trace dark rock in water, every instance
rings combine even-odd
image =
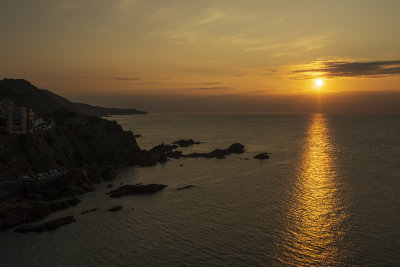
[[[15,232],[23,233],[32,232],[36,232],[51,231],[56,229],[64,225],[76,222],[75,218],[72,216],[66,216],[68,217],[63,217],[53,220],[47,222],[36,226],[28,225],[22,226],[15,229]]]
[[[171,158],[178,159],[181,157],[182,157],[182,152],[180,151],[170,151],[172,152],[168,152],[167,155],[166,153],[167,157]]]
[[[36,203],[22,203],[17,206],[15,204],[5,203],[0,207],[0,230],[4,230],[24,223],[28,223],[36,221],[44,218],[50,215],[52,211],[50,207],[45,203],[38,202]]]
[[[76,198],[74,198],[69,200],[54,202],[49,204],[49,206],[53,212],[56,211],[69,208],[69,207],[76,206],[80,203],[81,203],[81,200]]]
[[[113,184],[109,184],[108,183],[107,188],[112,188],[113,186]]]
[[[142,137],[142,135],[140,134],[134,134],[136,135],[132,135],[136,138]]]
[[[183,164],[178,165],[181,167],[182,167],[185,165]]]
[[[86,214],[90,212],[94,212],[99,210],[96,208],[88,210],[86,210],[81,212],[81,214]]]
[[[151,194],[155,193],[164,189],[168,185],[156,184],[149,184],[147,185],[137,184],[135,185],[124,185],[117,189],[109,192],[110,197],[121,197],[126,195],[135,194]]]
[[[107,169],[109,170],[105,170],[102,175],[103,175],[103,180],[106,181],[110,181],[117,177],[118,176],[118,172],[116,170],[112,169]]]
[[[121,210],[122,208],[122,206],[120,205],[116,206],[115,206],[107,210],[111,212],[116,212]]]
[[[192,153],[188,155],[181,155],[184,157],[188,157],[195,158],[199,157],[210,158],[216,158],[221,159],[230,154],[237,154],[244,153],[245,150],[243,149],[245,148],[242,144],[238,143],[234,143],[236,144],[233,144],[226,149],[215,149],[214,151],[207,153]]]
[[[154,147],[149,151],[152,153],[158,153],[156,152],[160,153],[163,152],[161,153],[166,153],[172,151],[174,149],[178,148],[178,146],[174,144],[170,145],[168,145],[163,143]]]
[[[265,152],[266,153],[261,153],[253,157],[256,159],[261,159],[259,160],[268,159],[271,157],[269,157],[269,153]]]
[[[191,188],[195,186],[196,185],[186,185],[188,186],[184,186],[176,189],[176,190],[180,190],[178,191]]]
[[[183,139],[181,139],[172,143],[175,145],[178,145],[180,147],[186,147],[197,144],[201,144],[201,142],[196,142],[192,139],[187,139],[189,140]]]

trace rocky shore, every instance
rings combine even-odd
[[[17,175],[37,172],[43,169],[50,169],[64,166],[67,171],[62,174],[46,179],[9,185],[2,190],[8,193],[3,196],[0,206],[0,230],[5,230],[26,223],[31,223],[45,218],[54,212],[78,205],[80,200],[72,197],[96,190],[96,185],[103,182],[111,182],[118,174],[117,169],[122,167],[133,166],[147,167],[166,162],[170,159],[189,158],[211,158],[222,159],[231,154],[240,154],[245,152],[245,147],[239,143],[235,143],[224,149],[216,149],[207,153],[196,153],[184,154],[178,149],[202,143],[191,139],[182,139],[169,144],[160,144],[147,151],[140,149],[132,132],[123,130],[116,122],[110,121],[95,117],[81,116],[67,111],[57,111],[52,115],[56,122],[56,127],[46,132],[35,134],[14,136],[0,135],[0,170],[8,175]],[[123,185],[108,193],[109,197],[116,198],[128,195],[153,194],[163,190],[168,185],[158,184],[136,184],[132,185]],[[17,228],[16,232],[24,233],[29,232],[40,232],[55,229],[76,220],[72,217],[66,217],[35,226],[28,225]],[[260,159],[265,159],[269,157],[269,153],[263,153],[254,157]],[[177,189],[178,191],[194,187],[194,185],[189,185]],[[115,206],[108,211],[118,211],[123,207]],[[81,213],[84,214],[98,210],[95,208]],[[113,187],[109,183],[108,188]]]
[[[63,217],[53,220],[49,221],[45,223],[34,226],[30,225],[26,225],[19,227],[15,229],[15,232],[23,233],[32,232],[36,232],[51,231],[56,229],[64,225],[76,222],[76,219],[72,216],[65,216],[67,217]]]
[[[137,184],[133,185],[124,185],[115,190],[108,192],[109,196],[113,198],[120,197],[127,195],[140,194],[153,194],[157,192],[162,190],[167,187],[167,185],[157,184],[150,184],[146,185],[140,184]]]

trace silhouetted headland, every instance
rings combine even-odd
[[[17,105],[29,107],[41,116],[51,115],[55,111],[61,109],[73,112],[79,114],[79,115],[105,117],[111,115],[147,114],[147,112],[134,109],[129,109],[109,108],[96,106],[80,103],[74,103],[48,90],[40,89],[23,79],[4,79],[0,81],[0,99],[10,99]]]

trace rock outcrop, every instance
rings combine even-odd
[[[56,229],[64,225],[76,222],[76,219],[72,216],[65,216],[67,217],[63,217],[49,221],[45,223],[37,225],[38,226],[26,225],[22,226],[15,229],[15,232],[23,233],[32,232],[36,232],[51,231]]]
[[[114,198],[117,197],[121,197],[126,195],[137,194],[153,194],[162,190],[167,187],[167,185],[159,184],[150,184],[146,185],[140,184],[137,184],[133,185],[124,185],[115,190],[108,192],[109,196]]]
[[[197,144],[201,144],[201,142],[195,141],[192,139],[180,139],[180,140],[173,142],[173,144],[178,146],[181,147],[186,147]]]
[[[262,160],[267,159],[269,159],[270,158],[269,153],[265,152],[266,153],[261,153],[253,157],[256,159]]]
[[[245,148],[242,144],[238,143],[236,143],[231,145],[226,149],[216,149],[211,152],[207,153],[193,153],[186,155],[182,155],[182,157],[196,158],[200,157],[207,158],[213,158],[222,159],[226,156],[230,154],[237,154],[244,153],[244,148]]]
[[[116,212],[121,210],[122,208],[122,206],[120,205],[116,206],[115,206],[108,209],[107,211],[112,212]]]

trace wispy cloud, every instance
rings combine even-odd
[[[331,78],[340,77],[378,77],[387,76],[400,75],[400,60],[395,60],[393,61],[380,61],[362,62],[340,61],[316,62],[311,63],[309,68],[303,68],[292,71],[292,74],[297,75],[302,75],[305,77],[313,76],[317,75]]]
[[[141,80],[141,78],[135,77],[114,77],[111,79],[119,81],[137,81]]]
[[[199,84],[206,85],[219,85],[223,83],[220,82],[204,82]]]
[[[203,91],[214,90],[218,91],[221,90],[231,90],[231,88],[229,87],[199,87],[195,88],[186,88],[181,90],[188,90],[186,91],[193,90],[199,90]]]

